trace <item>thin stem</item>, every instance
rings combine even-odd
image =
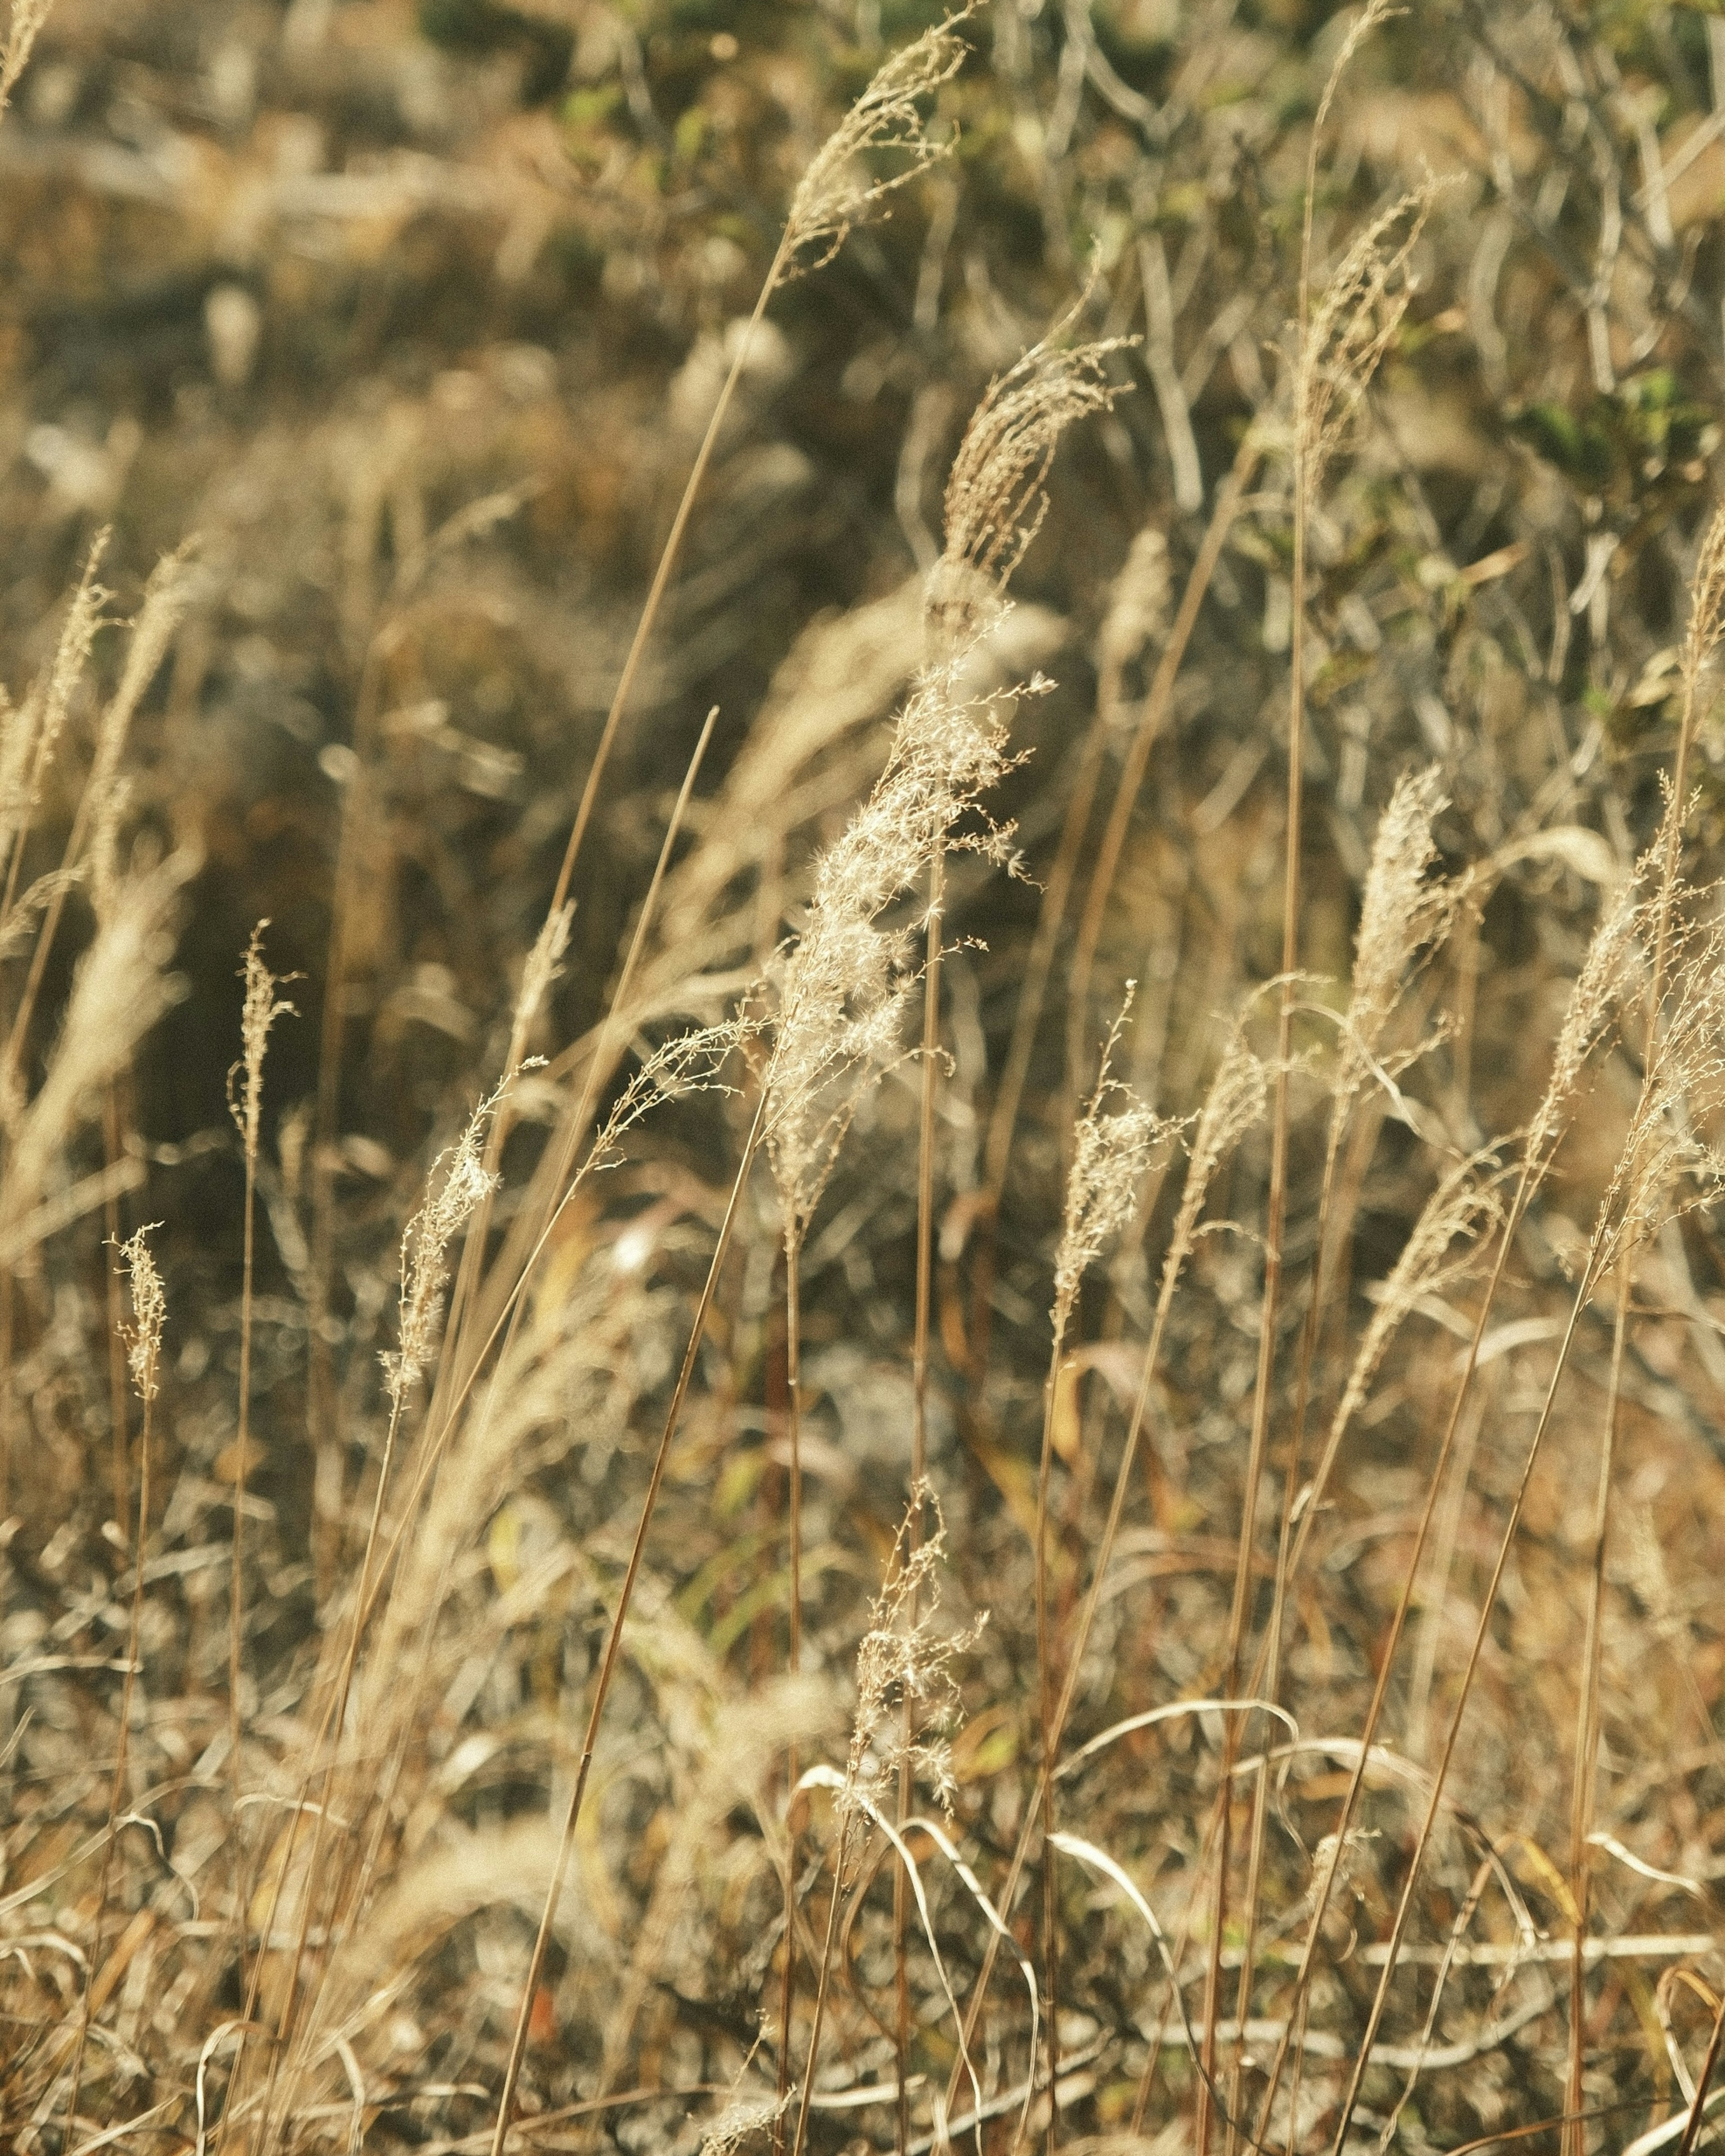
[[[788,259],[791,236],[788,228],[782,237],[737,349],[686,481],[616,687],[578,803],[548,912],[554,916],[567,901],[578,856],[592,818],[602,777],[619,729],[701,485],[747,358],[751,341],[779,281]]]
[[[1332,2146],[1332,2156],[1342,2156],[1411,1913],[1413,1898],[1425,1850],[1431,1838],[1460,1731],[1505,1573],[1579,1320],[1597,1283],[1590,1268],[1578,1286],[1497,1553],[1432,1784],[1427,1809],[1416,1840],[1387,1944],[1384,1964],[1339,2115]],[[1339,1835],[1326,1871],[1326,1891],[1332,1880],[1343,1845]]]
[[[1585,2156],[1583,2074],[1585,2018],[1584,1943],[1589,1917],[1592,1865],[1589,1840],[1594,1812],[1599,1729],[1599,1683],[1610,1491],[1619,1432],[1623,1358],[1628,1325],[1627,1255],[1621,1262],[1593,1527],[1593,1554],[1572,1786],[1570,1872],[1574,1948],[1564,2143],[1565,2156]]]
[[[1052,1747],[1050,1741],[1055,1724],[1051,1643],[1049,1619],[1047,1537],[1055,1406],[1063,1353],[1066,1312],[1057,1307],[1049,1368],[1045,1387],[1043,1426],[1039,1463],[1034,1536],[1034,1582],[1039,1707],[1043,1737],[1043,1774],[1040,1777],[1048,2074],[1050,2101],[1045,2144],[1051,2156],[1056,2144],[1057,2107],[1052,2097],[1058,2077],[1058,1904],[1057,1853],[1053,1846]]]
[[[239,1835],[241,1786],[241,1707],[243,1596],[241,1572],[244,1507],[249,1440],[249,1420],[254,1315],[256,1145],[249,1141],[245,1147],[245,1178],[243,1206],[243,1258],[238,1413],[233,1482],[233,1537],[231,1567],[229,1667],[229,1731],[231,1784],[234,1833]],[[244,1953],[244,1917],[239,1917],[241,1960]]]
[[[912,1365],[913,1399],[909,1547],[913,1557],[921,1543],[921,1493],[927,1473],[927,1421],[932,1281],[935,1132],[939,1070],[940,988],[945,850],[937,844],[930,862],[926,956],[918,1168],[916,1302]],[[906,1945],[910,1887],[902,1865],[894,1869],[893,1934],[896,1984],[896,2130],[900,2156],[909,2143],[908,2055],[911,2025]],[[907,1687],[903,1704],[903,1753],[899,1768],[898,1823],[901,1827],[911,1807],[911,1753],[915,1740],[914,1706]],[[910,1622],[916,1622],[914,1597]]]
[[[800,1363],[800,1231],[788,1223],[785,1237],[785,1280],[788,1543],[788,1671],[793,1679],[800,1672],[802,1640],[801,1581],[802,1506]],[[787,1793],[783,1964],[781,1988],[778,2090],[779,2110],[773,2124],[773,2148],[783,2149],[784,2113],[789,2092],[791,2031],[795,1995],[795,1925],[798,1836],[794,1818],[799,1768],[798,1748],[793,1738],[787,1748],[786,1775]]]
[[[834,1885],[828,1912],[813,2011],[809,2048],[801,2086],[797,2123],[790,2156],[801,2156],[805,2144],[820,2039],[830,1977],[845,1867],[851,1829],[851,1817],[841,1801],[839,1830],[834,1856]]]
[[[600,1665],[575,1780],[560,1835],[558,1850],[523,1987],[490,2145],[490,2156],[502,2156],[526,2049],[531,2007],[543,1971],[562,1890],[589,1779],[601,1720],[618,1661],[623,1634],[641,1566],[649,1532],[720,1276],[732,1239],[745,1186],[763,1130],[768,1096],[763,1087],[732,1189],[653,1464],[629,1560]]]
[[[113,1517],[123,1542],[130,1534],[129,1410],[123,1295],[117,1252],[121,1240],[119,1193],[110,1192],[105,1203],[105,1242],[111,1255],[107,1270],[108,1358],[111,1429],[111,1463],[114,1507]],[[121,1158],[123,1129],[117,1078],[111,1075],[105,1084],[103,1110],[105,1158],[110,1168]],[[0,1517],[4,1516],[3,1500],[0,1500]]]
[[[93,1990],[102,1972],[103,1939],[119,1819],[124,1805],[128,1771],[130,1722],[139,1661],[145,1567],[144,1554],[150,1508],[152,1422],[152,1402],[146,1394],[141,1442],[141,1455],[138,1525],[134,1546],[134,1581],[127,1634],[126,1667],[123,1683],[115,1768],[110,1793],[109,1825],[98,1884],[89,1970],[73,2058],[67,2117],[68,2142],[75,2131],[84,2062],[93,2013]]]

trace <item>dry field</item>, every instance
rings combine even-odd
[[[578,2150],[1199,2156],[1491,2149],[1686,2156],[1725,2122],[1725,18],[1638,0],[13,0],[0,10],[0,2143],[23,2156]]]

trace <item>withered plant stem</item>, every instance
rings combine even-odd
[[[630,1553],[597,1677],[582,1750],[516,2016],[490,2146],[490,2156],[503,2156],[517,2085],[525,2055],[532,2005],[542,1974],[567,1865],[581,1814],[600,1727],[655,1511],[721,1274],[732,1242],[745,1188],[762,1137],[769,1095],[763,1086],[730,1194],[650,1472]]]
[[[99,1875],[90,1957],[71,2066],[65,2140],[69,2144],[75,2133],[84,2064],[95,2005],[95,1989],[103,1972],[103,1939],[120,1818],[125,1804],[130,1763],[129,1732],[141,1650],[146,1544],[150,1510],[156,1359],[159,1346],[161,1316],[159,1303],[152,1317],[139,1310],[139,1337],[146,1358],[133,1364],[140,1371],[144,1412],[141,1433],[138,1523],[133,1544],[134,1573],[114,1773],[110,1788],[108,1826]],[[131,1247],[138,1254],[143,1251],[141,1231]]]
[[[927,1416],[932,1284],[936,1125],[940,1058],[940,993],[944,884],[944,847],[937,842],[929,865],[929,891],[926,941],[919,1133],[911,1487],[913,1496],[906,1524],[912,1557],[921,1543],[921,1490],[927,1478]],[[895,2042],[897,2087],[896,2120],[899,2156],[906,2156],[910,2140],[908,2061],[911,2019],[907,1956],[909,1884],[901,1862],[894,1866],[893,1940],[896,1990]],[[910,1811],[911,1751],[915,1743],[914,1703],[907,1687],[902,1706],[904,1753],[898,1775],[897,1823],[901,1830]],[[913,1598],[909,1618],[913,1628],[917,1618]]]
[[[801,1345],[800,1260],[803,1223],[788,1216],[784,1239],[788,1467],[788,1673],[793,1678],[800,1673],[802,1649],[802,1573]],[[796,1823],[797,1786],[799,1777],[799,1749],[793,1737],[787,1748],[785,1783],[787,1795],[783,1914],[784,1931],[777,2082],[778,2108],[772,2126],[774,2151],[783,2149],[785,2115],[790,2087],[792,2027],[796,1992],[795,1948],[798,1835]]]

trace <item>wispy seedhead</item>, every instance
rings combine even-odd
[[[154,1401],[158,1390],[159,1358],[166,1315],[165,1290],[146,1238],[162,1224],[152,1222],[118,1245],[120,1257],[126,1268],[133,1312],[132,1322],[126,1335],[129,1367],[136,1389],[146,1404]]]
[[[1217,1168],[1245,1135],[1264,1117],[1269,1098],[1269,1068],[1248,1045],[1242,1020],[1235,1022],[1199,1112],[1190,1146],[1189,1166],[1166,1260],[1166,1267],[1175,1273],[1183,1264]]]
[[[1443,941],[1451,926],[1461,891],[1460,883],[1430,874],[1437,853],[1431,827],[1447,802],[1435,769],[1400,778],[1378,824],[1363,896],[1349,1003],[1343,1023],[1336,1090],[1338,1099],[1349,1101],[1384,1065],[1381,1051],[1385,1031],[1401,997],[1406,977],[1420,953]],[[1394,1075],[1417,1050],[1395,1056],[1387,1075]]]
[[[1081,300],[1045,337],[991,385],[969,424],[951,470],[945,497],[945,547],[928,580],[927,608],[932,628],[944,639],[962,639],[988,625],[1002,601],[1007,583],[1040,528],[1049,505],[1043,486],[1061,434],[1074,420],[1110,408],[1122,387],[1106,380],[1106,357],[1133,341],[1117,338],[1072,347],[1060,343],[1084,304]]]
[[[1559,1030],[1546,1090],[1528,1128],[1524,1152],[1532,1181],[1543,1178],[1564,1128],[1585,1066],[1610,1031],[1638,976],[1647,913],[1646,885],[1651,863],[1645,860],[1612,894],[1592,937],[1571,993]]]
[[[1725,504],[1715,511],[1702,540],[1692,588],[1692,608],[1684,649],[1683,673],[1692,687],[1725,637]]]
[[[1640,1096],[1601,1211],[1589,1264],[1595,1279],[1630,1258],[1681,1214],[1714,1202],[1725,1187],[1725,1156],[1706,1134],[1725,1111],[1725,933],[1715,927],[1674,932],[1669,988],[1656,1018]]]
[[[900,1020],[916,976],[906,937],[880,927],[881,916],[915,886],[938,849],[969,848],[1004,863],[1010,855],[1011,829],[983,819],[963,831],[958,826],[1009,767],[1005,726],[999,709],[1024,690],[988,699],[968,697],[960,685],[968,646],[921,676],[900,716],[887,765],[866,803],[819,862],[803,935],[780,963],[779,1017],[766,1080],[769,1096],[765,1142],[791,1233],[800,1235],[820,1195],[861,1093],[900,1053]]]
[[[79,585],[70,598],[54,653],[18,707],[7,709],[0,723],[0,865],[7,860],[37,805],[97,633],[106,624],[103,608],[111,594],[95,579],[110,534],[104,529],[93,541]]]
[[[13,1229],[44,1195],[54,1161],[74,1131],[90,1114],[104,1083],[126,1065],[136,1044],[177,998],[181,984],[166,971],[173,947],[168,925],[181,889],[197,864],[183,854],[121,885],[111,911],[78,965],[61,1029],[43,1083],[26,1106],[14,1065],[9,1072],[13,1094],[0,1107],[16,1134],[0,1204],[0,1226]]]
[[[1299,357],[1296,377],[1294,430],[1307,504],[1316,504],[1327,463],[1341,447],[1377,367],[1395,336],[1414,290],[1409,276],[1409,263],[1441,184],[1428,180],[1382,213],[1356,239],[1330,279],[1316,307]]]
[[[1371,1383],[1396,1331],[1426,1296],[1442,1294],[1471,1265],[1476,1247],[1502,1220],[1502,1208],[1496,1185],[1496,1156],[1487,1151],[1453,1165],[1432,1192],[1376,1298],[1376,1307],[1362,1338],[1335,1416],[1337,1426],[1345,1426],[1363,1404]]]
[[[1063,1337],[1085,1274],[1131,1219],[1152,1152],[1175,1128],[1140,1102],[1129,1086],[1111,1076],[1111,1059],[1128,1019],[1135,983],[1128,983],[1127,996],[1105,1045],[1097,1084],[1076,1126],[1072,1165],[1068,1177],[1063,1229],[1055,1265],[1053,1322],[1057,1343]]]
[[[857,1698],[845,1775],[846,1789],[873,1794],[906,1763],[927,1782],[937,1800],[947,1810],[955,1789],[946,1734],[959,1716],[959,1693],[952,1664],[974,1643],[987,1617],[957,1635],[938,1630],[939,1577],[945,1554],[945,1523],[937,1496],[925,1481],[914,1487],[857,1656]],[[912,1531],[925,1507],[934,1515],[934,1531],[918,1543]],[[906,1701],[915,1704],[911,1737],[902,1710]]]
[[[34,42],[52,9],[54,0],[12,0],[6,35],[0,41],[0,114],[4,112],[11,94],[28,61]]]
[[[946,154],[950,146],[930,138],[921,102],[955,74],[969,51],[957,29],[973,11],[968,5],[889,58],[807,167],[793,195],[781,254],[781,279],[821,266],[834,256],[852,228],[880,211],[884,200]],[[902,160],[896,169],[878,178],[860,161],[881,155]]]
[[[194,539],[161,559],[147,581],[141,608],[132,624],[118,684],[99,721],[83,816],[100,821],[107,810],[136,709],[157,671],[192,599],[192,567],[198,543]]]
[[[408,1223],[401,1246],[398,1349],[382,1357],[388,1389],[398,1411],[434,1355],[439,1304],[449,1276],[448,1252],[455,1234],[497,1186],[499,1178],[484,1167],[485,1136],[492,1115],[516,1074],[511,1071],[475,1111],[459,1142],[439,1157],[431,1171],[429,1197]]]
[[[242,1014],[242,1058],[228,1070],[227,1096],[229,1112],[242,1138],[248,1162],[256,1162],[261,1111],[263,1072],[270,1030],[278,1017],[298,1014],[295,1006],[276,993],[293,977],[275,977],[262,957],[262,936],[270,924],[267,918],[258,921],[249,938],[240,976],[244,985]],[[242,1081],[236,1097],[235,1079]]]
[[[515,1068],[523,1059],[535,1024],[553,984],[560,976],[575,911],[572,901],[547,915],[524,966],[513,1019],[506,1067]]]

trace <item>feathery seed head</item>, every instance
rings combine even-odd
[[[1589,1259],[1590,1271],[1598,1279],[1658,1235],[1669,1222],[1717,1199],[1725,1184],[1725,1157],[1706,1135],[1725,1111],[1725,932],[1715,927],[1678,929],[1674,935],[1669,985],[1655,1022],[1639,1099],[1600,1214]]]
[[[945,1733],[958,1718],[959,1696],[952,1664],[974,1643],[987,1617],[956,1636],[937,1630],[940,1570],[945,1555],[945,1521],[933,1487],[924,1481],[911,1490],[909,1507],[898,1531],[880,1591],[874,1603],[857,1656],[857,1699],[846,1768],[846,1789],[870,1791],[883,1785],[906,1763],[927,1779],[937,1801],[948,1811],[955,1788]],[[911,1525],[926,1506],[934,1514],[934,1531],[912,1548]],[[907,1741],[901,1710],[906,1699],[916,1703],[916,1737]]]
[[[1128,983],[1125,1002],[1106,1040],[1096,1086],[1076,1124],[1072,1166],[1068,1178],[1063,1231],[1055,1265],[1053,1319],[1056,1340],[1063,1337],[1085,1273],[1130,1220],[1153,1150],[1174,1127],[1142,1105],[1127,1085],[1110,1076],[1111,1059],[1127,1020],[1136,983]],[[1104,1113],[1116,1096],[1120,1103]]]
[[[511,1070],[475,1111],[459,1141],[433,1163],[429,1198],[408,1223],[401,1246],[398,1350],[382,1357],[388,1389],[398,1411],[433,1356],[439,1302],[448,1278],[448,1250],[456,1233],[496,1186],[499,1179],[483,1166],[485,1133],[495,1108],[516,1074]]]
[[[12,0],[8,28],[4,38],[0,40],[0,113],[5,110],[12,91],[28,61],[33,43],[52,9],[54,0]]]
[[[159,1356],[166,1313],[165,1291],[146,1238],[162,1224],[153,1223],[141,1228],[117,1247],[127,1270],[133,1312],[133,1322],[126,1335],[128,1363],[136,1390],[146,1403],[153,1401],[157,1393]]]
[[[256,923],[249,942],[240,976],[244,985],[242,1014],[243,1057],[228,1070],[227,1088],[228,1110],[244,1143],[248,1159],[255,1161],[262,1101],[262,1076],[270,1032],[279,1016],[299,1014],[292,1003],[279,998],[276,991],[294,977],[275,977],[261,957],[261,937],[270,924],[266,917]],[[243,1072],[244,1084],[239,1099],[235,1095],[235,1078]]]
[[[957,73],[969,49],[956,29],[972,12],[968,5],[889,58],[808,165],[793,195],[781,252],[780,280],[824,265],[836,254],[851,229],[878,209],[885,199],[946,154],[949,146],[930,138],[920,102]],[[882,153],[903,158],[900,168],[876,179],[860,161]]]
[[[1106,379],[1106,356],[1134,341],[1118,338],[1067,348],[1057,342],[1077,317],[1081,300],[1045,338],[991,384],[967,429],[950,474],[945,497],[946,548],[929,577],[927,612],[937,642],[948,644],[984,629],[997,613],[1009,580],[1040,530],[1049,505],[1043,486],[1061,434],[1074,420],[1111,407],[1121,388]]]
[[[1384,1033],[1400,998],[1404,978],[1420,952],[1441,942],[1452,923],[1461,892],[1460,883],[1430,874],[1437,855],[1431,825],[1446,803],[1439,773],[1435,769],[1399,779],[1378,824],[1363,896],[1349,1004],[1343,1024],[1337,1089],[1338,1097],[1351,1098],[1378,1065]]]
[[[1414,292],[1409,262],[1441,183],[1430,180],[1404,195],[1358,235],[1327,283],[1315,310],[1295,372],[1294,441],[1308,502],[1316,502],[1327,464],[1343,444],[1352,419],[1384,353],[1393,341]]]
[[[1635,983],[1640,963],[1641,937],[1646,922],[1649,863],[1644,860],[1611,896],[1594,932],[1572,989],[1559,1030],[1547,1087],[1529,1128],[1524,1152],[1532,1180],[1543,1178],[1563,1132],[1584,1066],[1604,1040]]]

